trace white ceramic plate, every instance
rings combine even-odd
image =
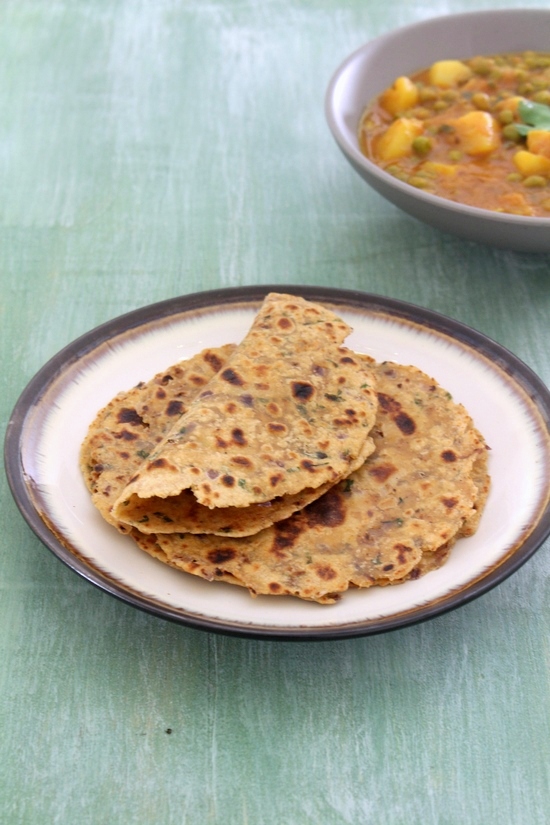
[[[527,560],[550,534],[550,393],[532,371],[509,352],[476,331],[429,310],[367,293],[326,288],[279,286],[221,290],[190,295],[157,304],[126,314],[82,336],[47,363],[24,390],[8,424],[5,445],[6,470],[13,495],[27,523],[50,550],[72,569],[113,596],[156,615],[199,628],[248,636],[288,639],[326,639],[382,632],[423,620],[459,606],[494,587]],[[336,605],[324,606],[287,597],[250,597],[245,589],[222,583],[210,583],[171,568],[141,552],[136,545],[104,522],[91,503],[78,467],[79,448],[97,411],[115,395],[205,347],[240,341],[246,332],[263,297],[269,291],[288,292],[331,305],[355,330],[345,343],[378,359],[414,365],[431,375],[465,405],[490,446],[491,492],[477,534],[456,544],[446,565],[418,580],[391,587],[348,591]]]

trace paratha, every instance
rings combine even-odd
[[[92,497],[93,502],[104,518],[123,532],[128,532],[130,528],[120,523],[112,513],[112,506],[130,479],[162,440],[164,435],[172,428],[174,419],[178,420],[198,393],[223,366],[234,349],[234,345],[229,344],[219,348],[210,348],[157,374],[153,378],[119,394],[98,412],[88,431],[80,452],[80,465],[83,477]]]
[[[362,465],[374,447],[369,434],[375,419],[377,404],[371,365],[341,345],[352,329],[328,308],[295,296],[272,293],[266,297],[247,335],[231,354],[223,368],[206,385],[156,449],[147,458],[113,505],[114,518],[145,533],[187,532],[239,536],[250,535],[300,509]]]
[[[141,548],[168,564],[205,579],[223,581],[247,587],[251,594],[289,595],[325,604],[335,602],[347,588],[394,584],[417,577],[443,564],[456,539],[474,533],[488,492],[487,450],[484,440],[463,406],[456,403],[434,380],[414,367],[386,363],[374,366],[379,406],[372,434],[376,449],[359,469],[302,510],[248,538],[220,538],[212,535],[170,534],[145,535],[134,530],[131,535]]]

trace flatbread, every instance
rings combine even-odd
[[[249,538],[220,538],[210,535],[170,534],[145,535],[133,530],[131,535],[142,549],[172,566],[208,580],[219,580],[247,587],[251,594],[289,595],[325,604],[335,602],[348,588],[395,584],[421,575],[443,564],[456,539],[474,533],[488,492],[487,447],[463,406],[457,404],[434,380],[417,369],[386,362],[375,367],[379,406],[372,435],[376,447],[363,466],[303,510]]]
[[[80,452],[80,467],[94,504],[104,518],[122,532],[129,532],[129,526],[121,523],[112,513],[112,506],[128,482],[149,455],[156,449],[166,433],[188,408],[190,403],[224,365],[234,349],[234,345],[230,344],[219,348],[210,348],[157,374],[153,378],[119,394],[98,412],[88,431]]]
[[[238,536],[250,535],[300,509],[362,465],[375,446],[369,436],[375,418],[377,402],[371,365],[341,345],[352,329],[329,309],[294,296],[271,293],[264,301],[248,334],[159,445],[142,465],[112,507],[115,519],[146,533],[188,532]]]

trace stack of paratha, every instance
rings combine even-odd
[[[132,537],[143,550],[171,566],[207,579],[246,586],[252,594],[290,595],[323,603],[333,603],[347,588],[394,584],[419,576],[443,564],[457,538],[474,533],[488,492],[487,449],[468,414],[432,379],[415,368],[387,362],[379,364],[342,346],[351,329],[328,309],[293,296],[269,294],[242,344],[207,350],[116,397],[95,417],[82,448],[81,467],[94,503],[106,520]]]

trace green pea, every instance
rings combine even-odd
[[[448,153],[448,158],[452,161],[453,161],[457,162],[461,160],[463,156],[463,153],[459,150],[450,150]]]
[[[502,135],[506,141],[518,142],[521,140],[521,136],[518,131],[516,125],[511,123],[504,127],[502,131]]]
[[[450,103],[458,99],[459,95],[458,91],[454,89],[448,89],[442,92],[442,99]]]
[[[418,175],[414,175],[409,178],[408,183],[413,186],[417,188],[424,189],[430,187],[430,182],[425,178]]]
[[[514,119],[514,116],[512,111],[508,109],[503,109],[498,115],[498,121],[503,125],[507,125],[512,123]]]
[[[427,103],[436,100],[438,96],[437,92],[434,88],[430,87],[420,87],[419,90],[419,101],[422,103]]]
[[[400,167],[392,165],[392,166],[386,168],[387,172],[399,180],[406,182],[408,179],[408,174],[403,170]]]
[[[532,100],[537,103],[546,105],[550,105],[550,90],[546,89],[541,90],[532,95]]]
[[[508,181],[512,183],[516,183],[522,180],[522,175],[518,172],[515,172],[508,174],[506,178],[507,180]]]
[[[493,67],[493,62],[489,59],[481,57],[477,57],[471,61],[470,65],[474,73],[479,75],[484,76],[488,75],[491,71]]]
[[[523,182],[524,186],[531,188],[538,188],[546,186],[546,178],[540,175],[531,175],[526,177]]]
[[[425,120],[429,118],[431,114],[430,110],[424,107],[416,107],[410,111],[410,116],[417,119],[421,120]]]
[[[429,153],[432,147],[432,144],[428,137],[422,136],[418,136],[413,140],[412,145],[413,151],[417,154],[421,155],[425,155]]]
[[[477,110],[488,111],[490,107],[490,98],[486,93],[482,92],[478,92],[472,95],[471,101]]]

